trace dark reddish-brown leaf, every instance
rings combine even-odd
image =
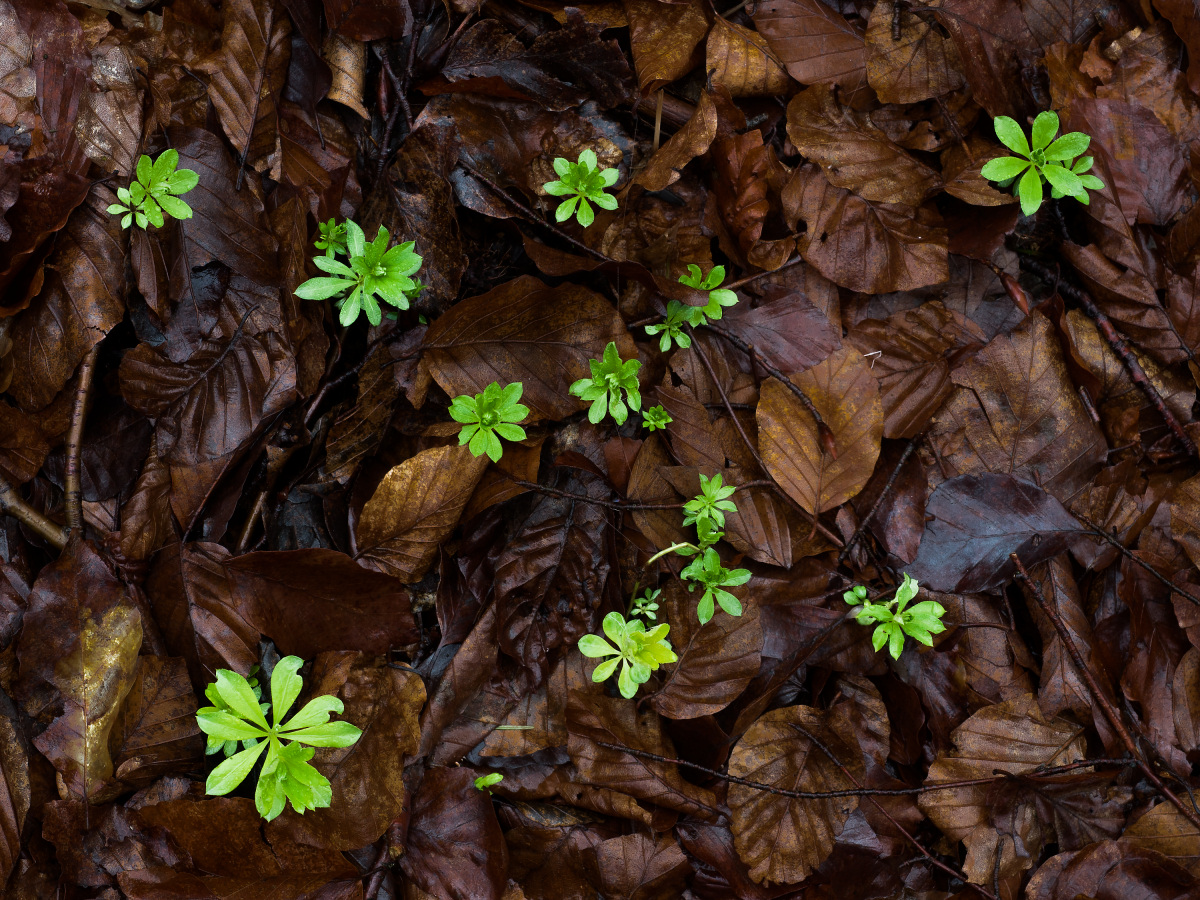
[[[755,8],[753,16],[756,27],[764,36],[791,76],[803,84],[832,82],[851,89],[860,86],[865,79],[866,53],[863,35],[860,29],[852,25],[836,10],[820,0],[768,0]]]
[[[195,714],[198,704],[189,679],[185,660],[178,658],[139,656],[134,670],[132,684],[114,726],[110,740],[117,777],[127,785],[143,787],[168,774],[179,774],[198,770],[203,764],[205,741],[196,723]]]

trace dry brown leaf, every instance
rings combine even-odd
[[[757,413],[760,451],[765,466],[782,488],[806,510],[816,515],[840,505],[855,496],[869,480],[880,451],[884,423],[879,384],[863,357],[852,347],[843,347],[819,364],[791,379],[805,392],[830,429],[836,446],[836,458],[826,452],[815,421],[792,391],[774,378],[763,381]]]
[[[798,800],[731,783],[728,802],[732,815],[731,825],[737,853],[750,870],[750,876],[757,884],[792,884],[807,878],[833,851],[835,839],[860,802],[856,796],[816,800]],[[830,759],[800,729],[817,737],[862,784],[864,765],[853,732],[834,715],[802,705],[774,710],[758,719],[745,733],[733,750],[727,767],[730,775],[794,791],[831,791],[852,789],[855,785],[836,763]]]
[[[928,206],[917,209],[901,205],[871,203],[846,190],[833,186],[815,166],[799,168],[782,193],[784,209],[789,225],[802,218],[806,226],[798,247],[805,260],[831,281],[861,293],[882,293],[914,289],[944,282],[949,278],[947,236],[938,214]]]
[[[766,39],[791,76],[802,84],[833,82],[847,88],[859,87],[865,79],[866,51],[862,33],[833,8],[822,0],[766,0],[754,9],[753,18],[757,29]]]
[[[914,103],[941,96],[961,88],[965,82],[955,44],[942,34],[928,14],[920,14],[904,2],[899,13],[899,40],[895,38],[895,21],[897,0],[881,0],[872,9],[865,36],[867,51],[867,79],[881,101],[887,103]],[[938,1],[922,4],[925,8],[938,5]]]
[[[359,558],[372,567],[392,575],[407,584],[420,581],[436,557],[442,543],[454,529],[488,462],[487,456],[474,457],[466,446],[444,446],[425,450],[388,471],[364,507],[357,523],[356,536]]]
[[[326,37],[322,50],[322,56],[329,65],[332,75],[332,82],[326,98],[346,106],[365,120],[371,116],[362,103],[366,71],[366,44],[332,31]]]
[[[725,85],[733,97],[768,96],[786,92],[791,82],[787,73],[761,34],[718,15],[708,36],[706,52],[706,68],[712,83]]]
[[[1161,802],[1136,820],[1125,830],[1118,843],[1130,845],[1158,852],[1173,859],[1185,868],[1194,876],[1200,877],[1200,830],[1190,822],[1169,802]]]
[[[866,201],[917,207],[941,186],[941,179],[935,171],[900,148],[872,123],[867,115],[842,104],[831,85],[823,84],[810,87],[795,96],[787,107],[787,134],[805,159],[819,164],[831,185],[852,191]]]
[[[692,160],[706,153],[717,133],[718,121],[717,109],[709,93],[704,91],[701,95],[692,118],[652,155],[645,168],[635,176],[634,182],[650,191],[662,190],[679,179],[685,166]]]
[[[687,74],[704,57],[700,46],[710,27],[705,5],[697,0],[674,4],[661,0],[625,0],[625,9],[629,23],[632,54],[642,96],[648,96]]]

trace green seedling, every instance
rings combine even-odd
[[[657,599],[661,593],[661,589],[654,589],[652,590],[648,588],[643,596],[634,598],[631,616],[643,616],[646,620],[655,621],[657,618],[657,612],[660,608]]]
[[[641,409],[641,399],[637,374],[642,364],[636,359],[624,361],[620,358],[615,342],[608,342],[601,360],[589,360],[592,377],[580,379],[570,386],[569,393],[591,404],[588,414],[589,422],[597,424],[610,413],[618,425],[624,424],[628,417],[628,408],[637,411]],[[626,400],[622,401],[621,392],[625,392]]]
[[[553,160],[553,167],[560,180],[543,183],[543,189],[550,195],[568,197],[556,208],[556,221],[565,222],[574,213],[580,225],[586,228],[594,222],[594,214],[589,201],[606,210],[616,210],[618,203],[616,197],[606,194],[604,190],[615,184],[619,177],[618,169],[600,169],[594,151],[587,148],[580,153],[576,164],[560,157]]]
[[[344,256],[348,255],[347,244],[347,232],[345,223],[338,223],[332,218],[326,223],[318,223],[319,236],[315,243],[316,248],[324,251],[326,257],[332,258],[340,254]]]
[[[463,425],[459,437],[459,445],[467,444],[472,454],[477,457],[485,452],[494,463],[501,459],[503,451],[499,436],[513,442],[524,440],[527,433],[518,425],[529,416],[529,408],[519,402],[523,392],[523,382],[511,383],[502,389],[498,382],[492,382],[484,391],[474,396],[461,395],[453,399],[449,411],[452,418]]]
[[[946,631],[941,619],[945,609],[935,601],[925,601],[909,606],[910,601],[917,596],[919,585],[906,572],[891,601],[884,603],[873,602],[867,599],[867,589],[860,584],[843,594],[844,601],[853,606],[863,605],[856,615],[858,623],[869,626],[873,623],[877,626],[872,636],[873,647],[877,652],[886,643],[892,657],[897,660],[903,651],[906,635],[928,646],[933,646],[932,635]]]
[[[745,584],[752,577],[748,569],[725,569],[715,549],[709,547],[680,572],[680,577],[688,583],[689,591],[693,591],[698,585],[705,588],[697,609],[700,624],[705,624],[710,621],[715,611],[714,601],[730,616],[742,615],[742,607],[738,598],[725,589]]]
[[[140,157],[136,167],[135,178],[128,188],[118,188],[117,196],[120,203],[111,204],[107,209],[109,214],[122,215],[121,226],[127,229],[133,221],[144,230],[149,223],[160,228],[165,223],[164,215],[179,219],[190,219],[193,214],[191,207],[177,196],[189,192],[198,185],[199,177],[195,171],[187,169],[177,170],[179,155],[175,149],[167,149],[153,162],[147,154]]]
[[[691,337],[685,330],[685,326],[697,327],[705,322],[704,308],[687,305],[672,299],[668,304],[666,317],[662,323],[646,326],[645,330],[649,336],[659,335],[659,347],[661,352],[669,352],[673,341],[678,347],[686,349],[691,346]]]
[[[1052,111],[1042,111],[1034,120],[1029,141],[1018,123],[1008,116],[996,117],[994,124],[996,135],[1002,143],[1017,155],[992,159],[982,167],[981,175],[1005,188],[1015,184],[1014,194],[1019,198],[1024,215],[1033,215],[1043,201],[1043,180],[1050,185],[1052,198],[1071,196],[1085,204],[1091,203],[1087,191],[1103,189],[1105,184],[1093,174],[1087,174],[1093,164],[1093,156],[1080,156],[1090,145],[1090,137],[1082,132],[1071,132],[1054,139],[1060,127],[1058,115]]]
[[[637,618],[627,622],[620,612],[611,612],[603,619],[602,626],[612,645],[597,635],[584,635],[577,644],[583,655],[592,658],[613,657],[597,665],[592,676],[594,682],[602,682],[611,676],[619,666],[618,687],[623,697],[630,699],[635,695],[638,687],[649,679],[651,672],[661,665],[677,661],[677,657],[666,638],[670,627],[663,622],[646,632],[644,622]]]
[[[700,520],[706,520],[713,526],[712,530],[723,528],[725,524],[724,511],[737,512],[737,505],[729,499],[736,491],[736,486],[723,486],[722,475],[718,473],[710,478],[700,473],[701,493],[685,503],[683,507],[685,514],[683,525],[697,524],[698,532]]]
[[[325,248],[327,255],[315,257],[312,262],[331,277],[318,277],[307,280],[296,288],[295,294],[303,299],[318,300],[336,298],[336,305],[340,310],[340,323],[349,327],[363,311],[371,325],[379,325],[383,315],[376,297],[401,310],[406,310],[421,286],[411,277],[422,265],[422,257],[413,251],[416,242],[405,242],[389,248],[390,236],[386,228],[380,226],[376,239],[368,244],[362,229],[349,219],[345,224],[347,264],[329,254],[330,247]]]
[[[219,764],[206,780],[206,793],[216,796],[226,795],[242,783],[265,750],[266,754],[255,792],[255,804],[261,816],[269,822],[280,814],[289,800],[297,813],[331,805],[332,791],[329,780],[309,763],[316,747],[348,747],[360,738],[361,730],[346,721],[328,721],[331,713],[343,713],[343,702],[335,696],[316,696],[285,724],[281,722],[302,690],[303,682],[298,673],[303,661],[290,655],[278,661],[271,676],[271,694],[274,710],[270,725],[265,716],[272,704],[260,703],[249,681],[234,671],[217,669],[216,680],[204,692],[213,705],[197,710],[197,724],[208,737],[208,753],[215,753],[231,742],[241,742],[244,748]]]
[[[704,307],[694,307],[702,314],[699,321],[689,323],[695,325],[704,324],[704,318],[715,321],[723,317],[723,308],[735,305],[738,301],[736,294],[731,290],[719,288],[725,277],[725,266],[715,266],[702,280],[700,268],[694,264],[689,264],[687,273],[680,276],[679,282],[695,289],[708,291],[709,301]]]
[[[490,773],[474,778],[474,784],[475,788],[481,791],[486,791],[490,796],[491,792],[490,787],[501,782],[504,776],[499,773]]]
[[[643,426],[652,432],[656,430],[665,430],[667,425],[674,420],[665,410],[661,405],[658,405],[647,409],[642,412]]]

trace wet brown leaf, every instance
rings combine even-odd
[[[797,171],[783,192],[784,211],[789,224],[803,219],[806,229],[798,243],[802,257],[828,279],[844,287],[867,294],[916,289],[948,280],[947,237],[938,214],[927,206],[917,209],[895,204],[875,204],[830,184],[819,170],[805,166]]]
[[[333,792],[332,806],[298,815],[290,809],[272,826],[302,844],[333,850],[353,850],[376,841],[405,811],[406,791],[404,783],[405,764],[418,747],[418,717],[426,698],[423,682],[414,672],[388,666],[384,661],[353,653],[325,653],[316,658],[310,679],[312,696],[337,695],[345,704],[345,713],[338,717],[362,729],[363,736],[348,748],[319,749],[311,763],[330,780]]]
[[[963,87],[964,79],[955,43],[944,37],[927,15],[903,6],[899,13],[900,24],[899,39],[895,39],[896,0],[881,0],[871,11],[865,36],[867,51],[867,80],[882,102],[890,103],[913,103],[944,95]],[[925,8],[935,5],[930,3],[921,5]]]
[[[1074,900],[1082,896],[1097,900],[1124,900],[1131,897],[1143,897],[1149,900],[1181,900],[1194,890],[1195,879],[1182,866],[1155,850],[1130,847],[1115,841],[1102,841],[1080,851],[1058,854],[1043,864],[1030,881],[1026,890],[1027,900]]]
[[[113,728],[109,742],[117,777],[128,786],[145,787],[164,775],[179,774],[200,769],[203,764],[205,740],[196,723],[195,714],[198,704],[189,679],[185,660],[141,655],[137,660],[130,689]]]
[[[942,185],[937,173],[895,144],[880,130],[872,124],[868,116],[840,103],[834,90],[827,83],[808,88],[795,96],[787,106],[787,134],[805,158],[820,165],[828,181],[834,186],[852,191],[864,200],[874,203],[901,204],[915,208]]]
[[[751,879],[760,884],[792,884],[807,878],[833,851],[834,841],[859,802],[857,797],[842,797],[819,800],[798,800],[735,784],[729,786],[729,804],[732,814],[732,832],[739,857],[749,867]],[[856,785],[800,729],[814,736],[835,754],[861,784],[865,770],[852,733],[844,732],[836,719],[824,712],[802,705],[772,711],[753,724],[732,751],[728,768],[730,775],[794,791],[850,790]]]
[[[694,113],[687,123],[666,141],[650,159],[643,170],[635,176],[634,182],[651,191],[659,191],[676,182],[687,164],[707,151],[717,133],[718,123],[718,112],[709,92],[702,92]]]
[[[409,593],[393,578],[359,567],[350,557],[329,549],[252,553],[227,560],[223,565],[229,576],[233,602],[246,621],[277,642],[280,652],[308,659],[326,650],[356,650],[368,653],[382,653],[416,640],[418,636],[410,605]]]
[[[754,10],[753,17],[757,29],[766,39],[791,76],[802,84],[832,82],[851,89],[860,86],[865,79],[866,51],[862,32],[822,0],[767,0]]]
[[[581,402],[569,394],[569,386],[577,379],[589,376],[588,359],[600,358],[607,343],[614,340],[623,360],[636,356],[636,350],[618,314],[602,297],[584,288],[566,284],[553,288],[530,276],[522,276],[482,295],[461,302],[431,325],[423,346],[434,378],[450,396],[479,393],[491,382],[524,384],[522,402],[530,407],[533,418],[563,419],[581,409]]]
[[[832,432],[837,451],[836,458],[827,452],[814,420],[791,390],[773,378],[764,382],[756,415],[759,429],[760,453],[769,472],[787,493],[810,513],[821,513],[848,501],[867,483],[879,454],[883,430],[883,412],[878,383],[862,356],[854,348],[843,347],[818,365],[793,377],[793,381],[805,392]]]
[[[604,841],[593,847],[594,863],[588,859],[591,881],[604,897],[614,900],[666,900],[680,896],[687,878],[691,871],[691,866],[676,840],[670,834],[654,838],[641,834],[630,834]]]
[[[420,886],[438,896],[499,900],[503,892],[508,866],[507,848],[488,793],[474,788],[474,772],[465,768],[430,767],[425,773],[413,802],[406,850],[399,863],[404,872]]]
[[[870,367],[879,382],[884,413],[884,436],[890,438],[911,438],[920,434],[954,388],[950,374],[957,361],[985,342],[985,335],[974,323],[936,301],[931,301],[914,310],[899,312],[885,320],[869,319],[859,323],[846,339],[870,361]]]
[[[709,30],[709,21],[705,6],[698,2],[670,3],[663,0],[624,0],[625,10],[629,20],[631,47],[641,95],[646,96],[682,77],[702,60],[700,45]]]
[[[935,418],[930,438],[937,445],[948,475],[987,472],[1006,474],[1034,482],[1064,502],[1068,502],[1086,486],[1107,459],[1108,448],[1103,435],[1088,414],[1072,385],[1050,323],[1041,313],[1034,313],[1009,335],[998,335],[983,349],[951,374],[956,388]]]
[[[101,90],[86,92],[82,99],[79,116],[75,123],[75,133],[87,156],[108,171],[114,171],[125,177],[132,176],[136,166],[139,142],[142,131],[142,105],[143,93],[132,60],[120,43],[110,38],[92,50],[93,81]]]
[[[778,268],[791,257],[794,251],[794,242],[789,238],[766,239],[763,233],[778,209],[779,193],[787,178],[787,169],[778,161],[773,147],[764,143],[762,132],[756,128],[741,135],[721,135],[714,141],[710,152],[720,177],[716,182],[712,196],[734,241],[728,252],[741,255],[749,264],[769,270]]]
[[[733,97],[766,96],[786,92],[791,83],[781,61],[777,58],[761,34],[717,15],[709,33],[706,48],[706,69],[713,83],[724,85]]]
[[[660,714],[673,719],[690,719],[719,712],[737,697],[759,671],[763,638],[757,605],[752,602],[744,604],[742,616],[717,615],[705,625],[700,625],[695,612],[697,595],[686,591],[680,582],[672,579],[659,596],[660,610],[656,622],[647,622],[648,628],[659,622],[670,622],[669,640],[679,658],[678,662],[666,668],[661,689],[651,695],[651,703]]]
[[[75,540],[56,562],[42,571],[29,595],[23,630],[15,651],[22,666],[18,690],[28,713],[42,718],[57,717],[35,740],[35,746],[50,759],[73,795],[95,803],[111,784],[114,768],[108,745],[123,702],[131,687],[143,629],[140,612],[123,584],[119,582],[90,543]]]
[[[989,777],[996,771],[1020,775],[1039,766],[1061,765],[1086,757],[1084,736],[1080,727],[1061,719],[1048,719],[1042,715],[1032,695],[984,708],[954,730],[955,751],[941,754],[929,769],[926,786],[938,783]],[[998,851],[1010,856],[1015,853],[1012,841],[1001,842],[993,818],[995,811],[989,801],[988,785],[953,788],[921,795],[919,806],[949,838],[965,842],[968,852],[964,868],[971,882],[990,885]]]
[[[365,506],[357,522],[356,535],[359,557],[369,565],[408,583],[419,582],[432,563],[442,543],[454,529],[488,462],[486,456],[474,457],[465,446],[446,446],[425,450],[389,471]]]
[[[0,699],[0,880],[7,882],[18,863],[21,850],[22,830],[31,805],[31,791],[29,771],[29,748],[18,721],[15,707],[5,694]]]
[[[1200,832],[1170,803],[1162,802],[1141,816],[1128,827],[1120,837],[1120,843],[1158,852],[1174,860],[1195,876],[1200,875]]]
[[[358,41],[372,41],[382,39],[398,40],[410,34],[412,27],[412,14],[409,4],[403,0],[323,0],[326,20],[331,30]]]
[[[741,302],[725,312],[719,326],[752,346],[761,356],[786,374],[796,373],[816,365],[841,346],[840,335],[832,326],[828,317],[801,291],[782,294],[755,307]]]
[[[365,120],[371,116],[362,103],[366,70],[366,47],[362,42],[332,31],[326,36],[322,49],[322,56],[330,67],[332,79],[327,99],[340,103],[355,112]]]

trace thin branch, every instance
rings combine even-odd
[[[881,492],[866,515],[861,521],[849,540],[838,555],[837,565],[841,565],[874,517],[885,497],[889,494],[903,467],[911,456],[920,439],[919,435],[910,440],[899,461],[891,473]]]
[[[777,274],[798,265],[803,262],[803,257],[797,256],[778,268],[761,272],[753,275],[748,276],[723,286],[724,289],[735,290],[745,285],[771,275]]]
[[[0,513],[11,515],[58,549],[62,550],[66,545],[68,537],[68,531],[28,505],[4,477],[0,474]]]
[[[1017,570],[1017,576],[1026,586],[1051,623],[1081,676],[1084,680],[1095,703],[1099,706],[1142,773],[1168,801],[1172,803],[1189,822],[1200,829],[1200,814],[1186,806],[1164,783],[1141,757],[1132,736],[1127,729],[1120,715],[1101,689],[1057,611],[1046,599],[1039,584],[1032,579],[1016,553],[1009,555]]]
[[[66,442],[65,483],[65,511],[68,533],[73,534],[83,529],[82,493],[81,486],[81,445],[99,349],[99,341],[86,354],[79,368],[79,379]]]
[[[1200,606],[1200,598],[1174,583],[1147,562],[1139,557],[1112,535],[1105,531],[1098,525],[1083,515],[1076,513],[1074,517],[1087,526],[1089,534],[1104,540],[1120,552],[1123,556],[1143,569],[1174,593],[1180,594],[1195,605]]]
[[[1087,315],[1094,320],[1099,330],[1127,370],[1131,379],[1140,389],[1165,422],[1169,429],[1191,457],[1200,457],[1200,452],[1146,374],[1124,337],[1120,334],[1086,291],[1059,280],[1055,271],[1039,261],[1024,255],[1020,263],[1049,284],[1054,284],[1058,292],[1078,303]]]
[[[549,496],[592,504],[619,511],[679,509],[683,507],[684,503],[643,504],[636,501],[618,500],[603,500],[580,494],[565,491],[524,480],[518,479],[506,472],[499,471],[511,482],[517,485]]]

